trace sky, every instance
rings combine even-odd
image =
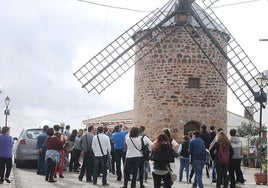
[[[87,93],[73,75],[74,72],[122,33],[137,22],[151,11],[166,4],[167,0],[97,0],[84,1],[72,0],[48,0],[44,1],[34,0],[10,0],[1,2],[0,11],[0,91],[0,126],[4,126],[5,122],[4,109],[6,96],[10,97],[10,114],[8,118],[8,124],[11,128],[12,135],[17,136],[24,127],[41,127],[45,124],[51,125],[63,123],[68,124],[73,128],[84,128],[82,121],[86,119],[133,109],[133,70],[131,70],[102,93]],[[213,10],[239,43],[260,71],[268,70],[267,60],[268,56],[268,42],[259,42],[260,38],[268,38],[268,27],[266,18],[268,17],[268,0],[254,0],[250,1],[236,0],[219,0],[214,6]],[[243,110],[236,99],[232,95],[228,95],[228,110],[243,115]],[[134,11],[97,5],[93,3],[118,7],[140,11]]]

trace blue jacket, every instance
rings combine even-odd
[[[11,136],[7,134],[0,134],[0,157],[8,158],[12,158],[12,153],[13,141]]]
[[[47,137],[47,136],[46,132],[45,132],[41,133],[41,134],[37,136],[37,149],[40,149],[45,150],[46,148],[45,142]]]
[[[118,131],[120,132],[116,132],[112,134],[112,138],[114,142],[114,148],[117,149],[125,149],[125,144],[126,136],[128,133],[128,131]]]
[[[196,160],[205,161],[206,159],[206,148],[203,140],[199,137],[195,138],[194,138],[190,140],[189,147],[189,153],[191,156],[191,161]]]

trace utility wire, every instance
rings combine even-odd
[[[228,6],[232,6],[237,5],[249,3],[260,1],[261,0],[247,0],[249,1],[244,1],[233,3],[220,5],[218,6],[214,6],[211,8],[219,8]]]
[[[115,9],[119,9],[124,10],[136,12],[150,12],[152,11],[147,11],[141,10],[133,9],[122,7],[113,6],[104,4],[97,3],[85,0],[76,0],[78,1],[91,4],[101,6]]]
[[[135,12],[144,12],[142,13],[146,12],[150,12],[152,11],[141,10],[133,9],[122,7],[115,6],[104,4],[94,2],[86,0],[76,0],[84,3],[86,3],[91,4],[99,6],[101,6],[109,8],[118,9],[130,11]],[[218,6],[214,6],[211,8],[219,8],[229,6],[234,6],[236,5],[250,3],[259,1],[261,0],[247,0],[249,1],[244,1],[233,3],[220,5]]]

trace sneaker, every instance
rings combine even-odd
[[[0,180],[0,184],[3,184],[3,180]]]
[[[48,182],[52,183],[57,182],[56,180],[52,179],[51,178]]]
[[[104,183],[101,185],[105,186],[109,186],[109,183]]]
[[[11,181],[7,178],[5,178],[5,180],[7,183],[11,183]]]

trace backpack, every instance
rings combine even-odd
[[[149,161],[149,154],[150,152],[148,146],[144,143],[143,139],[145,135],[143,135],[141,139],[142,146],[141,150],[143,154],[143,159],[147,161]]]
[[[223,148],[225,147],[219,146],[219,148],[217,154],[217,159],[224,164],[227,164],[229,162],[230,154],[229,147]]]

